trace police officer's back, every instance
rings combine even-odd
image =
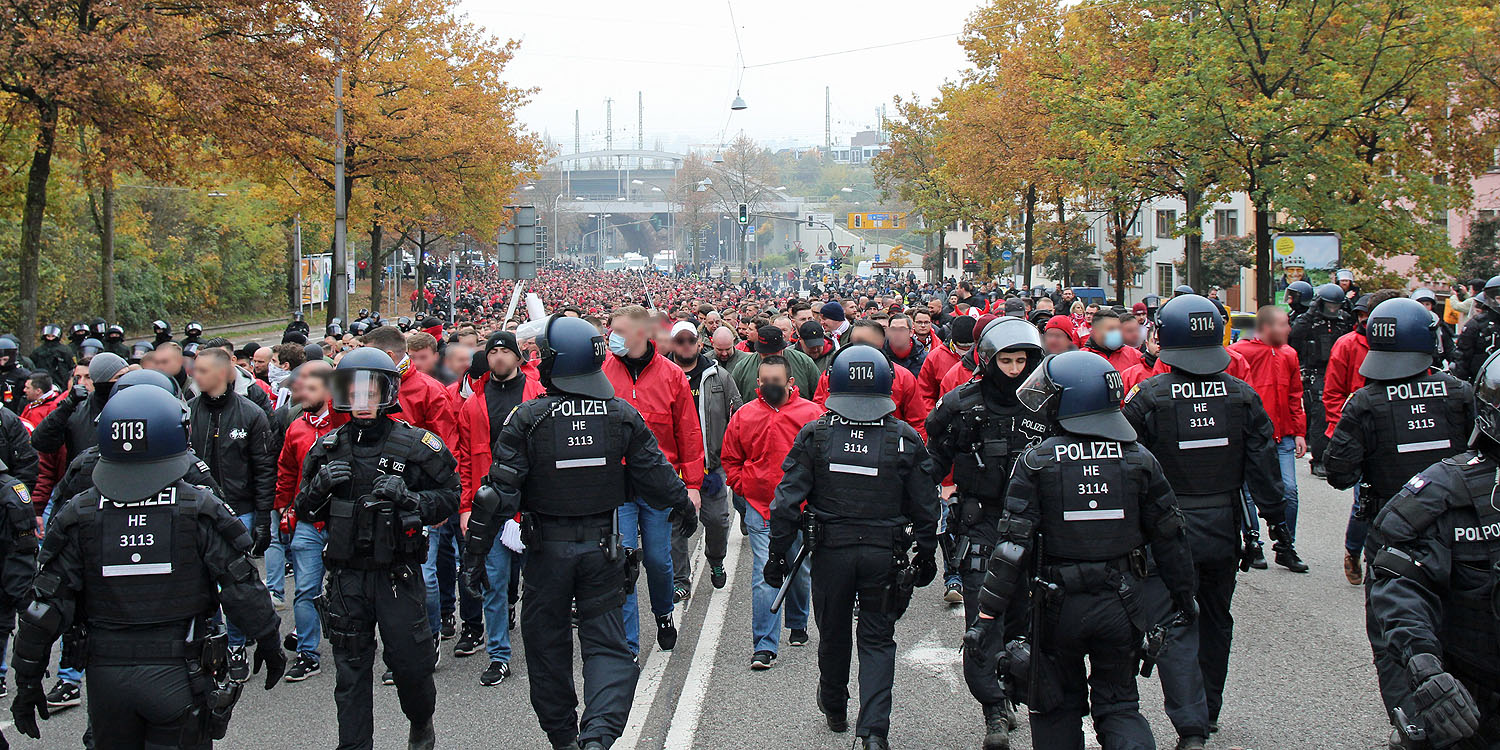
[[[1326,428],[1326,412],[1322,399],[1323,384],[1334,344],[1340,337],[1354,330],[1355,320],[1345,309],[1344,293],[1338,285],[1329,283],[1316,288],[1307,311],[1294,320],[1288,343],[1296,350],[1303,377],[1305,410],[1308,416],[1308,442],[1312,456],[1313,474],[1323,475],[1322,460],[1327,443]]]
[[[926,422],[935,475],[942,478],[951,468],[957,493],[949,519],[950,532],[954,537],[954,558],[961,576],[966,626],[972,626],[979,613],[977,596],[988,560],[999,540],[997,523],[1004,513],[1004,499],[1015,460],[1025,449],[1047,436],[1050,427],[1040,416],[1020,404],[1015,391],[1040,364],[1044,351],[1036,327],[1009,316],[989,323],[978,337],[976,360],[984,366],[983,379],[968,382],[941,397]],[[982,705],[986,722],[986,747],[1004,747],[1013,719],[1006,704],[1008,697],[1002,682],[996,678],[995,666],[976,648],[963,653],[964,675],[971,693]],[[1006,640],[1020,635],[1026,626],[1024,602],[1018,599],[1005,620]]]
[[[936,574],[937,523],[941,512],[931,462],[916,430],[893,415],[896,407],[890,395],[895,371],[883,353],[867,345],[841,348],[829,368],[828,412],[800,430],[787,457],[770,511],[770,544],[764,579],[779,587],[791,569],[786,557],[799,531],[812,550],[813,608],[820,636],[818,705],[835,731],[846,729],[847,684],[851,650],[850,630],[856,597],[859,601],[860,711],[856,732],[865,748],[886,748],[895,660],[894,625],[906,608],[914,586],[927,586]]]
[[[612,744],[625,729],[639,670],[626,643],[622,610],[628,587],[633,584],[633,551],[622,548],[615,512],[629,497],[639,496],[654,508],[679,510],[689,533],[696,528],[696,515],[682,483],[637,410],[621,399],[600,369],[606,353],[603,336],[583,319],[559,316],[551,318],[537,344],[542,356],[539,372],[547,394],[520,404],[508,417],[493,447],[494,461],[486,484],[475,493],[464,562],[466,585],[474,589],[488,584],[483,561],[506,519],[524,513],[527,545],[521,622],[533,708],[553,747],[591,750]],[[585,693],[593,698],[579,719],[573,681],[571,611],[576,602],[579,640],[585,661]]]
[[[1168,711],[1185,748],[1199,747],[1218,719],[1227,672],[1233,625],[1230,611],[1238,563],[1251,544],[1242,545],[1242,523],[1251,522],[1241,493],[1245,487],[1280,548],[1294,555],[1291,534],[1285,522],[1285,500],[1271,422],[1257,394],[1248,384],[1223,372],[1231,360],[1223,345],[1224,319],[1213,302],[1197,295],[1178,295],[1160,310],[1160,359],[1173,369],[1140,382],[1126,397],[1123,412],[1138,436],[1139,442],[1156,456],[1181,508],[1194,561],[1201,620],[1191,627],[1174,629],[1161,669]]]
[[[299,520],[326,523],[327,542],[323,554],[329,577],[320,612],[337,666],[336,699],[341,749],[369,748],[373,735],[372,670],[378,627],[388,666],[393,671],[402,708],[411,724],[408,744],[413,750],[434,746],[432,716],[436,694],[432,677],[438,640],[427,623],[425,586],[420,567],[428,554],[427,527],[443,522],[458,509],[459,483],[454,456],[435,434],[389,417],[396,404],[399,376],[390,357],[379,349],[361,348],[343,355],[332,376],[332,403],[336,410],[351,413],[351,420],[316,442],[305,459],[296,507]]]
[[[1453,374],[1463,380],[1476,380],[1481,371],[1480,366],[1490,354],[1500,348],[1500,274],[1487,281],[1481,293],[1474,298],[1474,312],[1466,322],[1457,339]]]
[[[1014,599],[1028,597],[1024,584],[1029,569],[1040,583],[1033,592],[1027,699],[1034,747],[1079,747],[1083,741],[1081,717],[1092,709],[1096,729],[1105,747],[1154,747],[1150,727],[1139,712],[1135,677],[1143,634],[1159,630],[1142,603],[1139,587],[1146,574],[1148,545],[1183,622],[1195,617],[1193,563],[1184,538],[1184,525],[1172,492],[1154,455],[1135,441],[1135,431],[1118,410],[1123,388],[1120,374],[1101,356],[1081,351],[1050,356],[1019,391],[1021,402],[1055,422],[1062,433],[1028,449],[1019,459],[1007,495],[1002,540],[991,557],[979,597],[983,616],[990,620],[1005,613]],[[996,650],[996,629],[982,622],[966,636],[966,647]]]
[[[1464,750],[1500,747],[1500,693],[1494,677],[1500,673],[1500,612],[1496,608],[1495,591],[1500,578],[1500,511],[1496,500],[1500,485],[1500,352],[1482,363],[1475,382],[1477,413],[1469,451],[1439,461],[1409,480],[1378,514],[1369,534],[1377,549],[1369,598],[1370,611],[1388,641],[1388,653],[1394,663],[1400,665],[1413,691],[1402,707],[1392,747],[1415,748],[1428,746],[1399,736],[1421,729],[1431,747],[1456,747]]]
[[[182,480],[194,458],[187,449],[186,414],[180,401],[158,388],[137,387],[112,398],[98,418],[100,459],[93,473],[94,487],[63,504],[52,520],[38,559],[33,603],[21,617],[13,660],[18,691],[12,709],[19,730],[38,738],[35,714],[48,717],[41,685],[53,639],[77,622],[86,625],[90,723],[96,733],[124,745],[204,748],[223,735],[238,687],[224,682],[225,643],[210,623],[220,604],[256,643],[255,667],[267,666],[267,690],[279,680],[286,663],[277,632],[279,622],[265,587],[249,557],[250,537],[224,504],[207,489]]]

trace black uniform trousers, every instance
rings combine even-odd
[[[1084,750],[1083,715],[1090,713],[1103,750],[1154,750],[1156,746],[1149,724],[1139,712],[1139,695],[1135,679],[1140,633],[1131,623],[1117,591],[1063,592],[1060,602],[1048,601],[1043,619],[1045,630],[1040,636],[1042,657],[1051,660],[1050,668],[1042,670],[1037,679],[1056,679],[1061,697],[1060,705],[1030,711],[1029,718],[1033,747],[1051,750]],[[1051,692],[1038,688],[1039,695]]]
[[[1217,721],[1222,706],[1233,633],[1233,618],[1230,610],[1238,572],[1236,563],[1209,562],[1196,565],[1199,618],[1193,625],[1171,628],[1158,666],[1167,714],[1180,736],[1208,736],[1208,724]],[[1163,607],[1159,602],[1167,598],[1165,587],[1154,577],[1144,588],[1153,604],[1150,608],[1162,622],[1171,610],[1170,600]]]
[[[1004,684],[997,674],[997,662],[1004,650],[1002,645],[1026,633],[1029,627],[1026,591],[1027,581],[1019,581],[1005,616],[1003,636],[992,653],[985,653],[978,649],[964,648],[962,654],[963,673],[970,692],[981,705],[990,706],[1000,705],[1008,698]],[[973,626],[979,615],[978,595],[983,583],[989,555],[998,538],[994,519],[987,517],[968,529],[969,556],[959,562],[962,579],[966,628]]]
[[[174,748],[189,750],[207,750],[213,744],[207,739],[197,744],[184,744],[184,734],[195,704],[185,663],[120,665],[95,663],[89,665],[86,674],[88,695],[87,710],[95,750],[152,750]]]
[[[1370,643],[1382,701],[1388,717],[1396,707],[1403,707],[1408,716],[1415,716],[1416,712],[1410,699],[1412,690],[1406,666],[1389,650],[1389,642],[1383,629],[1371,609],[1369,601],[1374,578],[1373,569],[1370,563],[1377,551],[1370,544],[1366,544],[1364,591],[1366,633]]]
[[[331,645],[336,667],[335,703],[339,727],[339,750],[369,750],[373,745],[373,669],[375,653],[375,634],[378,627],[386,665],[393,671],[401,710],[415,727],[432,719],[436,697],[433,675],[435,654],[433,636],[427,617],[425,584],[419,566],[396,564],[387,569],[361,570],[331,566],[328,571],[324,631]]]
[[[532,703],[541,727],[556,748],[577,739],[581,745],[596,739],[608,745],[621,735],[629,716],[639,672],[626,640],[622,610],[625,561],[608,562],[599,541],[557,541],[535,540],[528,543],[524,566],[522,604],[520,619]],[[573,678],[573,633],[570,624],[574,600],[579,604],[577,635],[583,662],[584,708],[581,720],[578,713],[578,697]]]
[[[1307,423],[1307,443],[1314,462],[1320,463],[1329,443],[1329,438],[1325,434],[1327,425],[1326,412],[1322,397],[1325,382],[1326,368],[1312,370],[1304,370],[1305,375],[1303,400]]]
[[[815,622],[818,630],[819,694],[822,705],[835,713],[846,706],[849,697],[848,686],[852,647],[851,628],[855,631],[859,656],[859,676],[860,710],[856,727],[857,736],[886,737],[889,729],[896,650],[894,638],[895,624],[905,609],[908,601],[897,601],[885,606],[887,590],[891,581],[893,556],[890,545],[855,544],[839,546],[818,545],[811,555],[811,595]],[[852,622],[856,594],[861,604],[857,626]]]

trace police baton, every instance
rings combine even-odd
[[[788,594],[795,579],[797,573],[810,552],[810,545],[804,544],[799,551],[792,564],[790,569],[771,606],[770,610],[773,614],[778,613]]]

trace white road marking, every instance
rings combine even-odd
[[[694,747],[695,736],[722,638],[732,588],[712,590],[707,611],[677,706],[670,723],[664,746],[665,750],[689,750]],[[744,536],[730,531],[725,562],[725,574],[732,585],[735,580],[735,572]]]
[[[967,695],[968,691],[961,672],[961,653],[959,649],[943,644],[938,636],[937,629],[933,628],[918,642],[899,656],[900,661],[916,669],[941,678],[948,683],[951,691],[956,695]]]
[[[620,737],[613,746],[622,750],[632,750],[637,747],[645,724],[661,686],[662,681],[673,652],[663,651],[657,644],[649,653],[641,670],[628,721]],[[692,579],[692,591],[699,591],[705,566],[700,564]],[[700,534],[700,540],[691,552],[690,560],[699,560],[703,553],[703,541]],[[641,598],[642,592],[638,591],[638,601],[642,606],[649,607],[648,598]],[[645,588],[644,570],[638,588]],[[692,602],[691,597],[682,607],[684,611]],[[677,625],[681,625],[682,617],[676,615]],[[678,647],[683,646],[680,630]]]

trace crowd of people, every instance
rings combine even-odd
[[[326,634],[336,663],[340,748],[370,747],[375,633],[386,651],[382,682],[398,688],[414,748],[434,746],[432,671],[443,656],[482,656],[474,680],[492,688],[511,677],[512,629],[522,629],[533,705],[554,748],[607,747],[623,730],[642,647],[640,607],[650,607],[657,648],[677,645],[676,607],[694,597],[692,568],[706,565],[710,585],[752,587],[744,654],[749,670],[773,669],[782,647],[819,642],[818,706],[833,731],[845,731],[851,648],[860,651],[858,736],[863,747],[887,747],[896,624],[917,586],[938,583],[937,603],[965,609],[964,679],[982,709],[985,750],[1007,748],[1018,704],[1028,704],[1036,747],[1073,746],[1090,711],[1105,747],[1154,747],[1136,704],[1135,671],[1158,661],[1168,713],[1184,749],[1201,748],[1219,724],[1231,646],[1230,606],[1237,573],[1269,565],[1258,539],[1264,522],[1276,566],[1306,574],[1297,546],[1297,462],[1352,496],[1343,572],[1367,591],[1371,643],[1396,747],[1420,737],[1500,743],[1493,609],[1465,621],[1433,622],[1434,607],[1467,612],[1496,590],[1494,514],[1464,499],[1492,495],[1500,435],[1500,277],[1455,288],[1444,302],[1427,289],[1362,291],[1343,270],[1332,284],[1287,286],[1286,306],[1260,307],[1251,332],[1231,330],[1223,303],[1185,288],[1126,307],[1078,299],[1072,289],[1007,289],[994,282],[832,278],[805,291],[744,281],[549,264],[527,285],[546,314],[524,305],[507,319],[514,289],[487,270],[434,281],[413,295],[413,317],[364,311],[315,331],[298,313],[275,344],[209,338],[195,321],[177,338],[164,319],[138,344],[104,320],[49,327],[26,358],[13,338],[0,338],[0,473],[15,491],[4,569],[0,651],[20,618],[13,655],[16,728],[36,736],[35,715],[79,705],[86,674],[95,747],[206,727],[177,746],[208,746],[216,712],[148,713],[147,702],[204,698],[163,686],[105,699],[102,692],[131,678],[146,649],[120,634],[224,614],[222,673],[209,681],[226,694],[266,667],[266,688],[320,674]],[[619,591],[580,557],[579,544],[645,576]],[[746,580],[730,581],[724,564],[731,533],[746,536],[753,560]],[[584,645],[586,710],[576,715],[569,622]],[[209,592],[183,609],[147,602],[173,585]],[[172,531],[207,548],[192,567],[173,557]],[[180,410],[174,429],[158,434],[159,392]],[[53,639],[63,644],[56,683],[41,692]],[[152,497],[169,515],[110,515]],[[275,604],[293,613],[284,638],[267,614]],[[172,521],[202,504],[203,529]],[[253,581],[244,574],[247,559],[264,558]],[[96,638],[67,637],[82,623]]]

